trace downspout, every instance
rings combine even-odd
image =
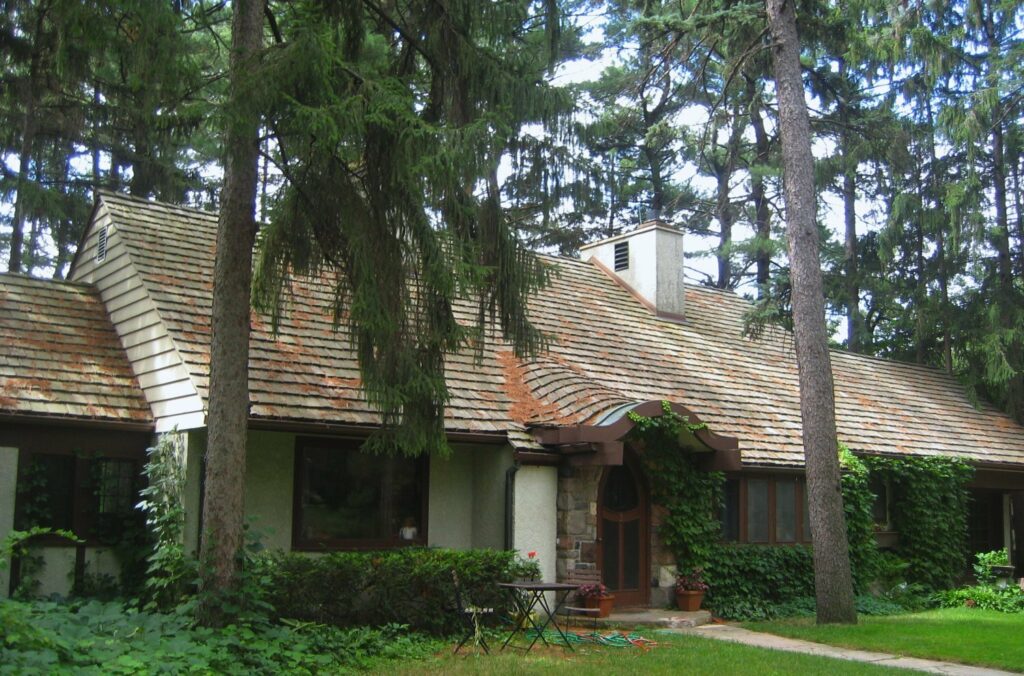
[[[515,488],[515,476],[520,467],[518,462],[508,468],[505,473],[505,518],[504,541],[504,549],[509,550],[514,549],[514,510],[515,502],[514,498]]]

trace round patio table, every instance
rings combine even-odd
[[[560,636],[565,646],[574,651],[574,649],[557,621],[557,614],[571,591],[578,589],[578,585],[565,583],[525,580],[508,583],[499,583],[498,586],[509,591],[514,604],[520,615],[526,621],[517,621],[502,646],[503,651],[517,634],[522,633],[525,639],[527,627],[532,627],[537,634],[526,649],[527,653],[540,640],[546,645],[550,645],[544,636],[544,631],[549,625],[554,627]],[[538,625],[532,615],[533,610],[538,608],[547,615]],[[546,592],[552,592],[555,600],[553,609],[547,600]]]

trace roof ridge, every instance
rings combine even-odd
[[[219,210],[206,210],[199,208],[153,199],[136,196],[116,191],[105,189],[99,189],[97,192],[98,197],[131,202],[149,207],[159,207],[192,214],[208,218],[218,218]]]

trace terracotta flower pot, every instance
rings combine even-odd
[[[614,595],[601,597],[593,596],[584,597],[584,607],[589,608],[596,608],[599,610],[598,617],[603,618],[609,616],[614,606]]]
[[[681,590],[676,590],[676,602],[679,610],[692,612],[700,609],[704,596],[705,592],[701,591]]]

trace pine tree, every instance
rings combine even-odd
[[[794,337],[800,384],[801,412],[811,529],[814,534],[814,560],[818,623],[857,623],[840,482],[832,375],[824,317],[824,294],[820,268],[811,133],[800,68],[800,46],[797,30],[794,3],[788,0],[766,0],[768,24],[773,39],[772,57],[779,109],[779,125],[782,148],[787,224],[792,281]]]

